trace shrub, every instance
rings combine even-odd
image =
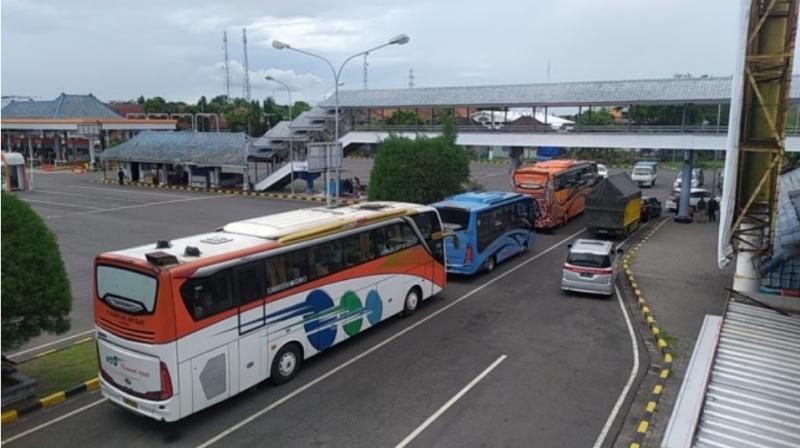
[[[2,215],[2,278],[0,282],[2,297],[2,349],[6,350],[20,346],[43,331],[54,333],[63,333],[71,327],[68,317],[72,301],[70,285],[55,236],[29,205],[12,194],[2,193],[1,209]]]

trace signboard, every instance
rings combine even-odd
[[[308,172],[320,172],[342,166],[342,159],[340,151],[333,142],[326,142],[322,143],[307,143],[308,157]],[[330,159],[330,164],[327,163]]]

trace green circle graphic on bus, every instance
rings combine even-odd
[[[343,325],[343,329],[348,336],[354,336],[360,331],[362,324],[362,319],[360,312],[362,309],[361,301],[356,293],[352,291],[348,291],[341,297],[341,306],[346,311],[345,315],[348,317],[356,315],[359,317],[358,318]]]

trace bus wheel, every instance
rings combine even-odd
[[[419,306],[421,297],[418,288],[414,287],[408,293],[405,299],[404,306],[402,313],[403,316],[406,317],[414,314]]]
[[[486,261],[484,267],[487,273],[492,272],[494,269],[496,265],[495,257],[491,255]]]
[[[283,384],[291,380],[295,375],[299,369],[302,361],[300,350],[297,345],[293,343],[289,343],[280,349],[273,361],[271,372],[271,379],[274,384]]]

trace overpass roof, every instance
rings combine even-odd
[[[340,107],[346,108],[443,107],[538,106],[554,106],[703,103],[713,104],[730,102],[732,77],[700,77],[696,78],[679,78],[578,82],[502,85],[414,88],[365,90],[346,90],[338,92]],[[800,100],[800,77],[793,77],[791,85],[790,99]],[[322,107],[333,108],[335,100],[331,97],[320,103]]]

